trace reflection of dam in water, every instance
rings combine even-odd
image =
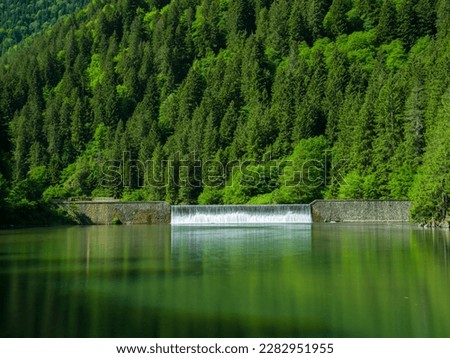
[[[312,221],[310,205],[210,205],[206,206],[202,205],[188,205],[184,206],[171,206],[171,221],[172,225],[197,225],[220,224],[267,224],[302,223],[311,223]]]
[[[240,266],[250,265],[259,262],[262,266],[266,264],[262,258],[273,257],[281,255],[295,257],[309,255],[311,251],[312,239],[311,224],[283,224],[281,225],[227,225],[223,226],[217,225],[173,225],[171,229],[171,249],[172,259],[178,260],[182,257],[190,257],[196,262],[203,262],[202,266],[208,263],[215,265],[216,261],[227,261],[230,257],[239,258]]]

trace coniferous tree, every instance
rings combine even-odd
[[[255,27],[255,14],[250,0],[231,0],[228,6],[227,18],[228,30],[230,37],[237,35],[241,33],[249,34],[254,31]]]
[[[233,101],[236,108],[240,108],[243,101],[241,90],[241,79],[242,59],[240,55],[234,54],[232,58],[228,59],[227,65],[224,71],[223,79],[219,93],[219,101],[224,104],[224,107]]]
[[[193,29],[194,33],[193,36],[199,56],[205,56],[210,51],[217,53],[224,45],[224,32],[220,25],[223,23],[221,18],[222,16],[219,6],[219,1],[213,0],[202,0],[201,4],[197,9],[196,19],[193,25]]]
[[[276,129],[273,124],[274,120],[269,111],[262,107],[255,107],[251,109],[246,125],[247,146],[247,158],[257,160],[261,158],[265,154],[266,150],[276,137]]]
[[[313,42],[314,41],[324,36],[323,21],[327,12],[330,2],[329,0],[313,0],[307,3],[309,4],[308,12],[308,24],[311,32]]]
[[[232,142],[237,124],[239,120],[239,114],[233,100],[231,101],[223,118],[221,121],[220,128],[219,127],[220,142],[222,147],[228,147]]]
[[[401,5],[399,9],[398,16],[398,29],[399,35],[403,42],[404,46],[408,49],[412,47],[416,40],[418,35],[417,32],[418,30],[417,25],[418,21],[416,12],[415,11],[415,6],[416,0],[404,0]]]
[[[118,122],[120,118],[120,107],[117,92],[117,76],[115,71],[113,59],[118,53],[118,41],[117,36],[111,36],[109,43],[109,47],[104,59],[100,60],[100,67],[101,74],[95,84],[92,100],[92,106],[94,117],[94,127],[97,127],[101,123],[115,126]]]
[[[345,98],[345,88],[348,81],[348,74],[346,66],[346,55],[335,49],[333,57],[334,60],[328,72],[327,80],[325,89],[326,115],[327,116],[326,123],[326,130],[325,132],[330,143],[334,143],[337,138],[337,132],[339,112]]]
[[[386,78],[384,71],[379,64],[374,71],[371,78],[366,92],[361,104],[359,111],[355,117],[360,119],[356,122],[354,139],[352,142],[354,145],[351,158],[355,168],[361,173],[365,174],[370,171],[373,160],[373,148],[375,136],[376,110],[376,103],[378,99],[381,88]],[[363,96],[361,92],[359,96]]]
[[[444,0],[437,0],[436,9],[437,9],[437,13],[436,26],[438,33],[441,38],[444,38],[449,35],[450,31],[450,4],[448,1]]]
[[[382,197],[387,197],[389,194],[387,186],[387,182],[389,174],[393,167],[391,159],[395,158],[397,147],[402,140],[402,134],[401,130],[403,121],[403,106],[401,94],[402,93],[401,82],[398,77],[390,77],[381,89],[379,95],[375,110],[375,129],[376,137],[374,141],[374,151],[373,164],[377,174],[379,193]]]
[[[357,4],[357,8],[358,12],[362,19],[364,23],[364,29],[371,29],[375,27],[378,23],[379,18],[379,14],[381,10],[381,1],[375,0],[359,0]]]
[[[418,1],[414,8],[416,15],[417,22],[416,27],[418,36],[432,35],[437,31],[435,26],[436,22],[436,0],[418,0]]]
[[[203,162],[213,159],[216,152],[218,148],[218,132],[211,112],[206,119],[206,124],[204,128],[203,139],[203,147],[201,153],[201,158]]]
[[[348,0],[334,0],[326,16],[324,21],[326,29],[333,37],[337,37],[340,35],[347,33],[349,26],[347,18],[347,13],[351,8],[351,2]]]
[[[382,6],[378,25],[376,33],[378,43],[388,43],[393,40],[396,36],[397,30],[397,11],[393,0],[385,0]]]
[[[294,126],[293,136],[294,142],[304,138],[308,138],[314,136],[324,133],[326,122],[326,115],[324,106],[320,99],[324,97],[327,73],[322,50],[317,50],[313,55],[313,65],[314,71],[311,76],[306,92],[305,96],[300,107],[298,110],[298,116]]]
[[[414,85],[406,101],[404,118],[405,126],[405,155],[403,159],[406,159],[415,170],[420,165],[425,145],[425,139],[424,135],[425,127],[425,112],[424,114],[425,103],[422,84],[418,80]]]
[[[282,56],[286,56],[289,51],[289,39],[287,35],[289,31],[288,23],[290,15],[290,3],[286,0],[275,0],[270,8],[269,13],[269,33],[267,39],[267,45],[272,49],[278,54]]]
[[[449,161],[450,133],[448,123],[450,116],[450,96],[448,92],[442,97],[442,105],[438,112],[434,125],[430,132],[430,139],[427,144],[426,150],[424,156],[424,162],[415,180],[411,195],[414,200],[414,205],[412,209],[413,217],[419,220],[425,220],[432,217],[438,220],[445,218],[448,212],[449,206],[450,180],[450,165]]]
[[[311,43],[311,36],[309,32],[307,20],[307,11],[306,2],[303,0],[295,0],[292,6],[291,14],[289,20],[289,33],[291,45],[298,44],[303,41]]]
[[[242,70],[242,91],[244,99],[247,103],[254,103],[258,102],[262,103],[267,100],[270,86],[270,72],[264,52],[263,45],[259,39],[252,35],[246,41],[243,55]]]
[[[164,200],[165,194],[165,189],[167,185],[167,178],[166,173],[167,167],[165,166],[166,162],[164,158],[164,151],[162,146],[158,143],[155,148],[152,155],[151,162],[148,163],[147,170],[146,188],[150,198],[154,200]]]
[[[271,110],[271,115],[276,121],[278,135],[273,147],[273,155],[275,159],[286,155],[291,151],[292,137],[292,132],[294,125],[294,120],[296,113],[297,98],[293,93],[298,85],[297,80],[298,61],[297,54],[292,50],[289,58],[282,64],[278,67],[273,86],[273,90]]]
[[[85,123],[89,121],[86,102],[84,98],[76,98],[75,106],[73,112],[70,128],[71,132],[71,142],[74,149],[76,155],[80,155],[84,147],[84,143],[86,142],[86,130]]]
[[[204,86],[204,80],[202,76],[197,67],[193,66],[189,72],[184,82],[179,94],[179,120],[183,120],[190,119],[195,109],[200,103],[202,97]]]

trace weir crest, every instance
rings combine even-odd
[[[270,224],[293,223],[312,223],[311,209],[310,205],[304,204],[298,205],[206,205],[193,205],[171,206],[171,221],[172,225],[197,225],[220,224]]]

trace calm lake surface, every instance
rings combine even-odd
[[[422,230],[410,225],[340,224],[314,224],[306,225],[201,227],[197,226],[107,226],[65,227],[0,231],[0,337],[450,337],[450,236],[448,232]]]

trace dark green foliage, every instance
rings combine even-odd
[[[7,224],[7,217],[9,214],[9,208],[6,201],[6,197],[8,193],[8,186],[7,188],[8,183],[6,179],[4,178],[2,174],[0,174],[0,226]]]
[[[291,14],[289,20],[289,34],[292,47],[298,44],[303,41],[310,43],[312,41],[310,31],[307,20],[307,11],[306,4],[308,3],[303,0],[295,0],[292,6]]]
[[[334,143],[336,141],[338,134],[338,125],[339,111],[345,99],[345,88],[348,81],[347,60],[345,54],[341,52],[336,48],[333,57],[333,62],[330,64],[325,88],[326,110],[326,128],[325,132],[330,143]]]
[[[29,2],[25,1],[3,0],[0,4],[0,55],[6,52],[10,48],[19,43],[27,37],[49,29],[51,25],[64,15],[71,14],[85,6],[89,0],[58,0],[54,1],[46,0]]]
[[[224,46],[225,39],[223,26],[224,26],[223,14],[220,8],[220,2],[212,0],[202,0],[201,5],[197,7],[196,18],[193,24],[193,39],[197,49],[198,55],[199,57],[207,55],[209,51],[216,53]],[[237,23],[238,29],[240,27]]]
[[[336,37],[340,35],[345,34],[349,30],[349,26],[347,13],[351,8],[351,0],[334,0],[324,21],[326,29],[331,36]]]
[[[413,26],[417,26],[417,33],[421,35],[431,35],[435,34],[436,30],[436,0],[418,0],[414,8],[416,16],[417,22],[418,23]]]
[[[265,103],[268,99],[268,96],[270,92],[271,76],[269,64],[264,51],[263,42],[252,34],[247,40],[244,48],[243,57],[245,60],[242,65],[242,93],[245,101],[249,104]]]
[[[397,30],[397,11],[393,0],[385,0],[382,7],[378,24],[376,31],[377,33],[377,39],[379,43],[387,43],[391,41],[396,38]]]
[[[0,211],[8,223],[17,211],[28,215],[43,208],[52,199],[74,196],[113,196],[127,200],[166,200],[172,203],[251,203],[255,204],[307,202],[319,198],[411,199],[414,203],[413,216],[417,219],[442,218],[446,215],[449,189],[448,149],[450,136],[448,132],[450,71],[449,6],[446,0],[333,0],[245,0],[177,0],[167,1],[107,0],[93,2],[76,15],[56,23],[48,33],[35,36],[27,45],[0,58]]]
[[[418,174],[415,178],[414,184],[412,188],[412,195],[414,199],[413,214],[417,219],[425,220],[432,217],[438,220],[443,219],[447,216],[449,208],[450,178],[450,128],[449,124],[450,116],[450,92],[447,92],[442,99],[442,103],[435,122],[431,127],[427,144],[424,156],[424,163],[420,168]]]
[[[326,115],[323,101],[326,83],[326,66],[323,52],[320,48],[311,53],[311,75],[304,98],[302,100],[300,105],[297,109],[298,113],[297,112],[298,117],[294,126],[293,135],[293,141],[297,142],[302,139],[323,134],[326,126]]]
[[[436,27],[438,31],[438,34],[443,37],[448,36],[450,32],[450,3],[446,0],[436,0],[437,3],[436,8],[437,18],[436,23]]]
[[[382,1],[378,0],[359,0],[357,3],[357,7],[356,9],[361,19],[362,19],[364,28],[368,30],[374,28],[377,24],[379,20],[379,13],[380,15]]]
[[[267,46],[275,51],[278,55],[285,56],[289,53],[289,38],[287,35],[289,32],[290,4],[289,0],[275,0],[270,8],[269,15],[269,26],[267,40]]]
[[[403,0],[398,13],[398,31],[399,35],[402,40],[405,47],[409,49],[415,42],[418,36],[418,29],[417,25],[418,21],[417,15],[415,11],[415,7],[417,0]]]
[[[315,41],[324,36],[325,34],[323,25],[323,21],[330,5],[331,5],[331,0],[312,0],[310,1],[305,1],[308,7],[307,10],[307,19],[311,34],[312,40]]]
[[[238,35],[242,33],[249,34],[255,29],[255,10],[252,6],[252,0],[232,0],[229,2],[227,16],[228,29],[230,36]]]

